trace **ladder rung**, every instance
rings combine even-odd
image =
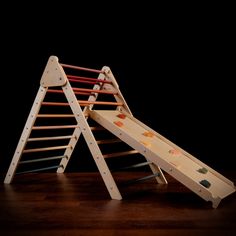
[[[64,92],[62,90],[48,89],[47,92],[51,93],[64,94]],[[87,96],[91,95],[91,92],[80,92],[76,91],[78,92],[74,91],[75,94],[80,95],[87,95]]]
[[[83,100],[79,100],[77,101],[81,104],[79,105],[86,106],[91,104],[98,105],[112,105],[121,106],[124,104],[121,102],[115,102],[99,101],[93,101]]]
[[[160,175],[161,174],[158,173],[154,174],[140,178],[131,180],[130,181],[126,181],[125,183],[122,184],[128,185],[126,184],[131,184],[147,180],[155,177],[159,177]]]
[[[37,117],[40,118],[63,118],[76,117],[72,114],[38,114]]]
[[[66,157],[68,156],[64,155],[62,156],[57,156],[53,157],[41,158],[31,160],[23,161],[19,162],[19,164],[24,164],[37,162],[46,161],[58,159],[68,158]]]
[[[131,151],[118,152],[114,153],[106,154],[103,155],[104,158],[109,158],[113,157],[126,156],[127,155],[139,153],[137,150],[129,150]]]
[[[96,105],[112,105],[121,106],[124,104],[121,102],[115,102],[99,101],[94,101],[82,100],[78,100],[78,102],[81,106],[85,106],[93,104]],[[42,102],[42,105],[53,106],[69,106],[69,103],[59,102]]]
[[[119,139],[106,139],[104,140],[97,140],[97,144],[106,144],[115,143],[119,143],[123,141]]]
[[[32,127],[32,130],[38,130],[53,129],[66,129],[75,128],[79,128],[79,126],[77,125],[65,125],[63,126],[36,126]],[[101,126],[93,126],[95,127],[91,127],[89,128],[93,131],[105,130],[105,128]]]
[[[69,75],[67,75],[68,79],[75,79],[81,81],[81,80],[86,81],[91,81],[101,83],[107,83],[112,84],[112,81],[106,80],[104,80],[93,78],[81,76]]]
[[[34,152],[49,151],[63,149],[65,149],[70,147],[72,146],[66,145],[65,146],[61,146],[47,147],[41,148],[27,149],[22,152],[25,153],[30,153]]]
[[[97,73],[101,74],[100,73],[104,74],[105,72],[101,70],[94,69],[82,67],[72,65],[60,63],[61,66],[67,68],[69,68],[73,69],[86,71],[91,72]]]
[[[72,88],[74,91],[83,92],[97,93],[106,94],[116,95],[119,93],[117,92],[105,90],[89,89],[83,88]]]
[[[79,128],[79,126],[77,125],[61,125],[59,126],[34,126],[33,125],[32,130],[38,130],[53,129],[66,129],[75,128]]]
[[[69,81],[74,82],[86,84],[90,84],[95,85],[96,84],[103,83],[105,82],[99,81],[91,81],[80,79],[72,79],[68,78]]]
[[[47,170],[61,168],[63,168],[63,165],[57,165],[55,166],[47,167],[35,169],[27,171],[17,172],[16,175],[21,174],[30,173],[42,171]]]
[[[69,103],[63,102],[42,102],[42,105],[51,106],[69,106]]]
[[[76,136],[70,135],[66,136],[62,136],[48,137],[44,137],[30,138],[29,137],[28,142],[37,141],[44,141],[53,140],[68,139],[75,137]]]
[[[144,163],[140,163],[128,166],[119,168],[112,170],[113,172],[118,171],[129,169],[142,167],[148,165],[149,165],[153,162],[142,162]]]

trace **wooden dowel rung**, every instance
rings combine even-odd
[[[65,155],[61,156],[49,157],[44,158],[32,159],[33,160],[20,161],[19,164],[24,164],[38,162],[53,160],[67,158],[67,156]]]
[[[80,127],[77,125],[65,125],[61,126],[36,126],[32,127],[32,130],[40,130],[55,129],[65,129],[76,128]]]
[[[107,94],[116,95],[119,93],[110,91],[104,90],[88,89],[84,88],[71,88],[75,91],[84,92],[98,93],[103,94]]]
[[[69,106],[69,103],[59,102],[42,102],[42,105],[51,106]]]
[[[119,152],[107,154],[104,154],[103,157],[106,158],[117,157],[129,155],[139,153],[137,150],[131,150],[129,151]]]
[[[148,165],[149,165],[153,162],[148,162],[150,161],[146,162],[135,164],[128,166],[119,168],[112,170],[113,172],[118,171],[129,169],[137,168],[142,167]]]
[[[48,89],[47,92],[50,93],[58,93],[63,94],[65,93],[61,90],[53,89]]]
[[[114,102],[98,101],[93,101],[79,100],[78,103],[79,101],[80,105],[86,105],[84,106],[92,104],[97,105],[112,105],[121,106],[124,104],[121,102]]]
[[[82,95],[91,95],[91,93],[107,94],[116,95],[118,94],[118,92],[114,92],[105,90],[97,90],[93,89],[77,88],[74,87],[72,88],[75,94]],[[48,89],[47,92],[52,93],[64,94],[64,92],[62,90]]]
[[[16,175],[19,174],[32,173],[41,171],[55,169],[60,168],[64,168],[63,165],[55,165],[57,166],[52,166],[48,167],[40,168],[27,171],[17,172]]]
[[[124,104],[121,102],[114,102],[98,101],[92,101],[82,100],[78,100],[79,104],[82,106],[86,106],[91,104],[98,105],[110,105],[121,106]],[[69,106],[69,103],[53,102],[42,102],[42,105],[53,106]]]
[[[111,84],[113,82],[108,80],[103,80],[95,78],[86,77],[82,76],[68,75],[66,75],[69,80],[72,79],[73,79],[74,83],[75,82],[79,80],[82,81],[80,80],[87,81],[91,81],[99,83],[107,83]]]
[[[103,140],[97,140],[97,144],[104,144],[119,143],[123,141],[119,139],[118,139],[107,139]]]
[[[70,68],[73,69],[86,71],[90,72],[99,73],[100,75],[100,73],[104,74],[104,71],[95,69],[88,68],[82,67],[71,65],[60,63],[61,66],[66,68]]]
[[[99,81],[92,81],[82,80],[72,79],[68,79],[69,81],[74,82],[86,84],[93,84],[94,85],[100,83]]]
[[[77,95],[83,95],[90,96],[92,94],[89,92],[83,92],[75,91],[73,92]]]
[[[157,173],[155,174],[154,174],[140,178],[127,181],[124,183],[122,184],[126,185],[135,183],[147,180],[153,178],[161,176],[159,175],[161,174]]]
[[[65,149],[70,147],[69,145],[66,145],[62,146],[57,146],[49,147],[39,148],[27,149],[23,151],[23,153],[27,153],[38,152],[49,151],[56,150]]]
[[[40,118],[65,118],[76,117],[72,114],[38,114],[37,117]]]
[[[67,135],[69,136],[60,136],[48,137],[44,137],[30,138],[27,140],[28,142],[39,141],[45,141],[54,140],[69,139],[74,137],[71,135]]]
[[[63,94],[65,93],[61,90],[48,89],[47,92],[52,93],[56,93]],[[91,95],[91,93],[89,92],[80,92],[76,91],[73,93],[80,95]]]

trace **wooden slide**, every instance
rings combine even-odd
[[[214,208],[216,208],[222,199],[234,192],[236,190],[233,182],[223,176],[196,158],[162,136],[138,120],[128,114],[124,114],[116,110],[94,110],[90,112],[90,116],[97,122],[125,142],[130,146],[138,151],[148,159],[180,182],[192,191],[194,192],[206,201],[211,201]]]

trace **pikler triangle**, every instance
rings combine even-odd
[[[16,174],[24,174],[54,169],[59,173],[64,172],[81,135],[83,136],[101,175],[111,198],[121,200],[122,196],[113,177],[110,169],[106,161],[107,158],[140,154],[144,157],[146,162],[132,165],[130,167],[137,167],[149,165],[152,175],[141,178],[140,181],[154,176],[159,184],[168,184],[162,170],[163,170],[180,182],[203,199],[212,202],[212,206],[216,208],[222,199],[235,192],[234,183],[152,129],[134,117],[131,112],[120,90],[117,82],[110,68],[106,66],[99,70],[60,63],[56,56],[50,56],[40,81],[40,86],[17,146],[4,181],[5,185],[11,183]],[[121,151],[103,154],[101,145],[113,145],[119,142],[127,143],[130,150]],[[98,139],[95,133],[103,130],[109,131],[114,137],[107,139]],[[91,125],[90,120],[95,123],[95,127]],[[98,97],[104,99],[98,101]]]

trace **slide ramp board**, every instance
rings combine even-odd
[[[122,114],[120,111],[96,110],[90,111],[90,116],[97,122],[130,146],[138,151],[148,159],[172,176],[187,187],[205,200],[213,202],[213,207],[216,208],[222,199],[236,191],[235,190],[235,186],[231,181],[182,149],[147,126],[132,116]]]

